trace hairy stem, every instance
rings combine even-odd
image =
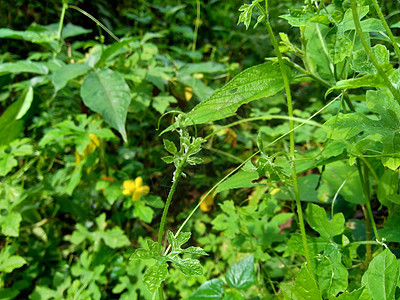
[[[370,47],[364,37],[359,19],[359,15],[357,9],[357,5],[355,0],[351,0],[351,7],[356,30],[358,36],[370,60],[380,75],[398,103],[400,104],[400,96],[399,92],[392,84],[387,75],[381,67],[375,57]]]
[[[308,247],[303,214],[301,203],[297,177],[296,166],[294,161],[295,159],[295,154],[294,127],[294,123],[292,119],[289,119],[289,124],[291,132],[290,135],[290,150],[291,164],[293,184],[294,186],[296,204],[300,230],[307,263],[307,267],[312,277],[314,278],[309,251]],[[264,15],[264,20],[269,35],[278,59],[279,64],[281,71],[287,98],[288,112],[290,118],[294,117],[293,116],[293,107],[291,93],[288,76],[285,67],[281,52],[280,52],[278,43],[276,39],[273,31],[269,21],[268,4],[268,0],[265,0],[265,11],[258,3],[257,6],[260,11],[260,13]]]

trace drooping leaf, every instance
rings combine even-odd
[[[339,114],[338,119],[332,118],[325,123],[332,134],[332,139],[343,140],[347,140],[356,137],[356,144],[351,140],[352,146],[351,151],[356,156],[366,152],[370,146],[378,144],[381,148],[382,154],[381,160],[383,165],[395,171],[400,165],[400,157],[396,157],[395,154],[400,152],[400,106],[394,99],[392,95],[387,89],[376,91],[368,90],[366,96],[366,103],[371,112],[378,115],[379,119],[368,118],[365,114],[359,113]],[[369,139],[374,136],[374,140]]]
[[[310,226],[316,231],[320,234],[321,238],[328,240],[332,239],[335,236],[340,234],[344,231],[344,227],[345,219],[342,213],[338,213],[334,215],[331,220],[328,220],[326,214],[325,209],[315,204],[310,203],[307,207],[306,213],[307,215],[307,221]]]
[[[216,278],[205,282],[195,291],[188,297],[188,300],[222,300],[225,288],[224,282],[220,279]]]
[[[6,63],[0,64],[0,75],[2,75],[10,73],[14,74],[25,73],[33,73],[38,74],[45,75],[48,73],[48,69],[44,63],[25,60],[21,60],[21,61]]]
[[[385,249],[385,250],[373,259],[370,263],[368,269],[364,274],[362,278],[362,282],[367,288],[372,300],[376,300],[395,299],[395,291],[399,281],[399,263],[396,258],[396,257],[389,249]]]
[[[254,283],[255,279],[254,261],[254,257],[255,256],[251,255],[246,258],[230,266],[226,272],[225,276],[228,286],[239,289],[247,289]]]
[[[102,115],[103,119],[112,127],[118,130],[126,143],[127,140],[125,125],[128,107],[131,101],[131,96],[129,87],[120,73],[107,69],[103,69],[101,70],[94,70],[87,75],[81,87],[81,96],[86,106]]]

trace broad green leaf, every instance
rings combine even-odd
[[[144,282],[148,288],[151,293],[154,294],[166,278],[168,273],[168,267],[167,263],[163,262],[160,262],[147,269],[144,276]]]
[[[169,108],[171,103],[176,103],[178,102],[176,98],[175,97],[162,94],[158,96],[153,98],[152,107],[161,114],[164,114],[167,109]]]
[[[17,161],[11,153],[5,153],[4,151],[0,151],[0,176],[6,176],[14,167],[18,165],[18,163]]]
[[[381,148],[382,154],[381,160],[383,165],[395,171],[400,165],[400,158],[396,157],[396,153],[400,153],[400,106],[394,99],[392,95],[387,89],[376,91],[368,90],[366,96],[366,103],[370,111],[379,115],[378,119],[374,118],[370,118],[361,113],[340,114],[336,122],[335,116],[325,123],[329,130],[332,134],[332,138],[337,140],[350,139],[353,145],[351,153],[357,155],[368,150],[364,147],[360,147],[360,142],[364,139],[374,136],[376,141],[374,144],[378,144]],[[353,136],[359,142],[354,144]],[[363,145],[371,146],[369,141]],[[379,140],[375,137],[380,136]]]
[[[316,256],[313,260],[313,267],[315,276],[319,287],[323,297],[328,298],[336,295],[340,292],[346,291],[348,284],[348,272],[345,266],[342,264],[341,259],[342,256],[340,250],[336,247],[338,246],[330,244],[327,250],[324,251],[323,255]]]
[[[169,258],[179,269],[184,275],[189,276],[195,276],[202,275],[203,273],[203,269],[198,259],[192,259],[188,258],[182,259],[176,256],[173,259]]]
[[[315,257],[316,256],[322,252],[327,248],[329,244],[330,243],[325,240],[320,238],[311,237],[307,236],[307,242],[309,250],[309,253],[311,257]],[[294,253],[299,254],[305,256],[305,251],[303,245],[302,238],[300,234],[291,234],[291,236],[287,244],[288,249],[289,249]]]
[[[281,91],[284,87],[280,69],[278,64],[272,62],[268,62],[263,64],[248,68],[233,78],[230,82],[220,89],[216,90],[212,96],[195,107],[188,115],[189,120],[187,123],[188,125],[193,123],[198,124],[224,119],[235,114],[236,110],[242,105],[254,100],[271,96]]]
[[[254,167],[251,162],[249,162],[239,171],[231,176],[218,186],[216,190],[215,191],[215,195],[222,191],[233,189],[243,188],[248,187],[253,187],[257,185],[251,181],[253,181],[259,178],[259,173],[257,172],[257,168]]]
[[[10,273],[14,270],[20,268],[25,264],[27,264],[26,260],[20,256],[15,255],[11,255],[13,256],[7,257],[7,259],[0,261],[0,272],[9,273]]]
[[[81,88],[81,96],[86,106],[102,115],[103,119],[112,127],[118,130],[122,136],[125,142],[127,142],[127,138],[125,128],[125,124],[128,108],[131,101],[131,96],[129,87],[120,73],[107,69],[103,69],[101,70],[95,70],[89,73],[85,78]]]
[[[364,274],[362,278],[362,283],[367,287],[372,300],[376,300],[395,299],[395,291],[399,281],[399,263],[396,258],[396,257],[389,249],[385,249],[385,250],[373,259],[370,263],[368,269]]]
[[[96,64],[96,67],[100,67],[104,65],[107,60],[108,59],[119,53],[120,50],[128,45],[132,42],[137,40],[141,38],[139,37],[133,37],[131,38],[125,39],[111,45],[106,48],[103,52],[100,59]]]
[[[130,259],[131,260],[137,260],[154,258],[157,259],[161,257],[161,249],[158,243],[151,240],[147,240],[148,251],[147,249],[136,249],[134,253],[131,254]]]
[[[188,297],[188,300],[222,300],[225,288],[224,282],[220,279],[216,278],[205,282],[194,292]]]
[[[151,223],[152,219],[153,219],[154,213],[153,209],[147,206],[146,206],[144,202],[139,201],[134,203],[134,209],[133,216],[138,218],[147,223]]]
[[[325,97],[333,91],[339,89],[339,90],[350,89],[356,89],[362,87],[382,87],[380,88],[386,87],[386,85],[382,79],[381,76],[377,75],[364,75],[364,76],[352,79],[344,80],[342,80],[335,83],[337,84],[326,91]]]
[[[285,299],[306,300],[322,300],[322,297],[316,281],[313,279],[306,266],[303,264],[300,272],[296,278],[294,285],[288,284],[281,284],[281,288],[284,295]]]
[[[62,35],[62,39],[65,39],[69,37],[80,36],[78,35],[86,34],[92,32],[92,30],[90,29],[88,29],[69,23],[63,27]],[[58,28],[59,24],[57,22],[54,27],[58,30]]]
[[[181,249],[181,252],[184,253],[199,255],[208,255],[207,252],[205,252],[202,248],[198,247],[190,246],[192,247],[184,248],[186,249]]]
[[[351,55],[351,40],[347,37],[345,35],[339,34],[334,34],[328,37],[328,48],[329,54],[331,57],[333,63],[336,64],[342,61],[347,57]]]
[[[73,79],[83,75],[87,73],[90,69],[89,65],[85,63],[77,63],[75,64],[70,64],[63,66],[59,68],[51,75],[51,79],[55,88],[56,92],[60,90],[66,86],[69,81]]]
[[[342,22],[338,25],[338,31],[340,32],[344,32],[350,30],[354,30],[355,28],[353,16],[351,8],[347,9],[343,17],[343,18]],[[361,6],[357,8],[360,20],[368,14],[369,10],[369,6]]]
[[[255,279],[254,260],[254,256],[250,254],[250,256],[236,263],[229,267],[225,274],[225,278],[228,285],[231,287],[239,289],[247,289],[254,283]]]
[[[208,62],[194,63],[190,63],[183,65],[178,71],[180,76],[181,75],[190,75],[196,73],[217,73],[226,72],[226,66],[223,64],[215,62]]]
[[[331,220],[328,220],[326,214],[325,209],[315,204],[310,203],[307,207],[306,213],[307,217],[306,219],[308,223],[314,230],[318,232],[323,239],[330,240],[335,236],[340,234],[344,231],[344,227],[345,219],[342,213],[334,214]]]
[[[34,62],[25,60],[25,61],[21,60],[21,61],[0,64],[0,75],[2,75],[10,73],[14,74],[25,73],[33,73],[38,74],[45,75],[48,73],[48,69],[44,63],[38,62]]]
[[[380,203],[384,205],[389,207],[395,204],[400,204],[399,181],[399,176],[398,172],[388,169],[384,171],[384,172],[380,179],[378,186],[377,193],[377,197]]]

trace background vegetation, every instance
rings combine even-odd
[[[293,1],[162,1],[84,1],[17,1],[1,1],[0,8],[0,299],[399,299],[400,189],[400,97],[398,32],[400,5],[397,1],[380,3],[375,0]]]

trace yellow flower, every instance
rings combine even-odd
[[[77,152],[79,151],[75,151],[75,155],[76,161],[75,166],[77,166],[79,165],[83,158],[88,156],[95,151],[96,148],[100,146],[100,142],[98,138],[95,134],[89,132],[90,142],[83,152],[82,155]]]
[[[212,209],[214,202],[214,197],[212,195],[212,191],[204,200],[204,201],[200,203],[200,209],[204,212],[208,212]],[[200,197],[200,202],[203,199],[206,193]]]
[[[132,195],[132,200],[135,201],[139,201],[141,197],[148,194],[150,190],[149,186],[145,185],[143,185],[143,179],[140,177],[138,177],[134,180],[127,180],[123,182],[123,195],[128,195],[126,196]]]

